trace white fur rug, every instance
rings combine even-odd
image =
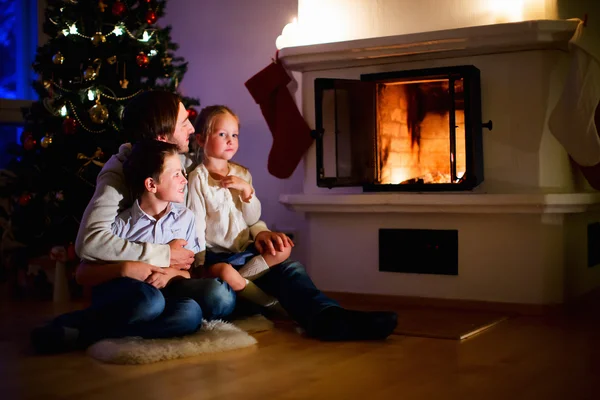
[[[251,317],[231,323],[218,320],[214,321],[204,321],[200,330],[194,334],[178,338],[162,339],[145,339],[138,337],[129,337],[118,339],[106,339],[98,342],[89,347],[87,351],[89,355],[96,359],[107,363],[120,364],[146,364],[166,360],[189,357],[205,353],[221,352],[250,346],[257,343],[256,339],[248,334],[272,329],[273,323],[261,315],[256,315]]]

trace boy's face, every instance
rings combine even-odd
[[[212,132],[208,133],[205,139],[204,148],[204,152],[206,157],[226,160],[230,160],[236,153],[238,149],[239,123],[235,117],[228,113],[224,113],[216,117]]]
[[[179,108],[177,120],[175,130],[172,135],[166,138],[166,141],[170,143],[176,144],[180,153],[187,153],[189,150],[189,139],[191,135],[195,132],[194,128],[188,118],[188,113],[183,104],[179,102]]]
[[[157,198],[163,201],[167,201],[179,203],[185,202],[185,189],[187,184],[187,180],[183,173],[180,159],[178,155],[172,154],[165,158],[163,171],[160,176],[158,182],[155,182],[156,189],[155,194]]]

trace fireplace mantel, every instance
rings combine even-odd
[[[342,66],[347,67],[371,64],[373,59],[385,59],[385,62],[411,61],[435,58],[443,58],[538,49],[553,49],[566,50],[568,41],[574,33],[580,20],[542,20],[479,26],[394,36],[390,36],[322,44],[283,48],[279,53],[279,58],[288,69],[304,72],[322,69],[326,66],[332,68]]]
[[[292,210],[306,213],[308,227],[305,239],[310,275],[318,286],[329,291],[529,304],[559,304],[600,288],[600,256],[594,253],[600,233],[600,192],[591,192],[566,152],[550,131],[547,122],[562,90],[569,63],[568,43],[578,26],[579,20],[539,20],[287,48],[280,50],[279,59],[288,69],[301,72],[302,114],[311,128],[316,128],[315,83],[317,79],[361,80],[365,75],[468,65],[480,70],[482,121],[493,120],[493,131],[485,131],[482,138],[484,181],[470,192],[364,192],[361,186],[330,188],[318,185],[316,144],[304,156],[304,178],[302,193],[282,194],[279,201]],[[400,270],[396,274],[380,268],[380,231],[389,230],[457,231],[458,275],[453,277]],[[397,263],[402,268],[403,254],[399,251]]]
[[[421,193],[367,193],[327,195],[287,194],[281,195],[279,201],[297,212],[323,213],[446,213],[461,214],[573,214],[600,210],[600,193],[593,193],[516,194],[454,193],[437,194]]]

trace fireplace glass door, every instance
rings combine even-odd
[[[328,79],[319,78],[315,80],[315,93],[317,148],[317,182],[320,187],[363,186],[365,191],[437,191],[470,190],[483,181],[483,175],[479,70],[471,66],[453,67],[363,75],[360,80]]]

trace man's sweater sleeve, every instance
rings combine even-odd
[[[205,201],[202,189],[201,179],[198,170],[193,170],[188,177],[188,187],[187,206],[192,212],[195,220],[196,234],[198,242],[200,247],[200,251],[196,253],[195,261],[195,265],[200,265],[204,264],[204,260],[206,249],[206,208]]]
[[[112,230],[112,225],[118,215],[119,209],[127,202],[126,195],[130,192],[124,181],[122,169],[114,169],[105,171],[101,171],[97,179],[96,190],[85,211],[82,219],[76,241],[76,251],[80,258],[94,262],[102,261],[106,262],[125,261],[129,260],[145,262],[160,267],[168,267],[170,263],[170,249],[168,245],[162,245],[147,243],[134,243],[123,239],[114,234]]]

